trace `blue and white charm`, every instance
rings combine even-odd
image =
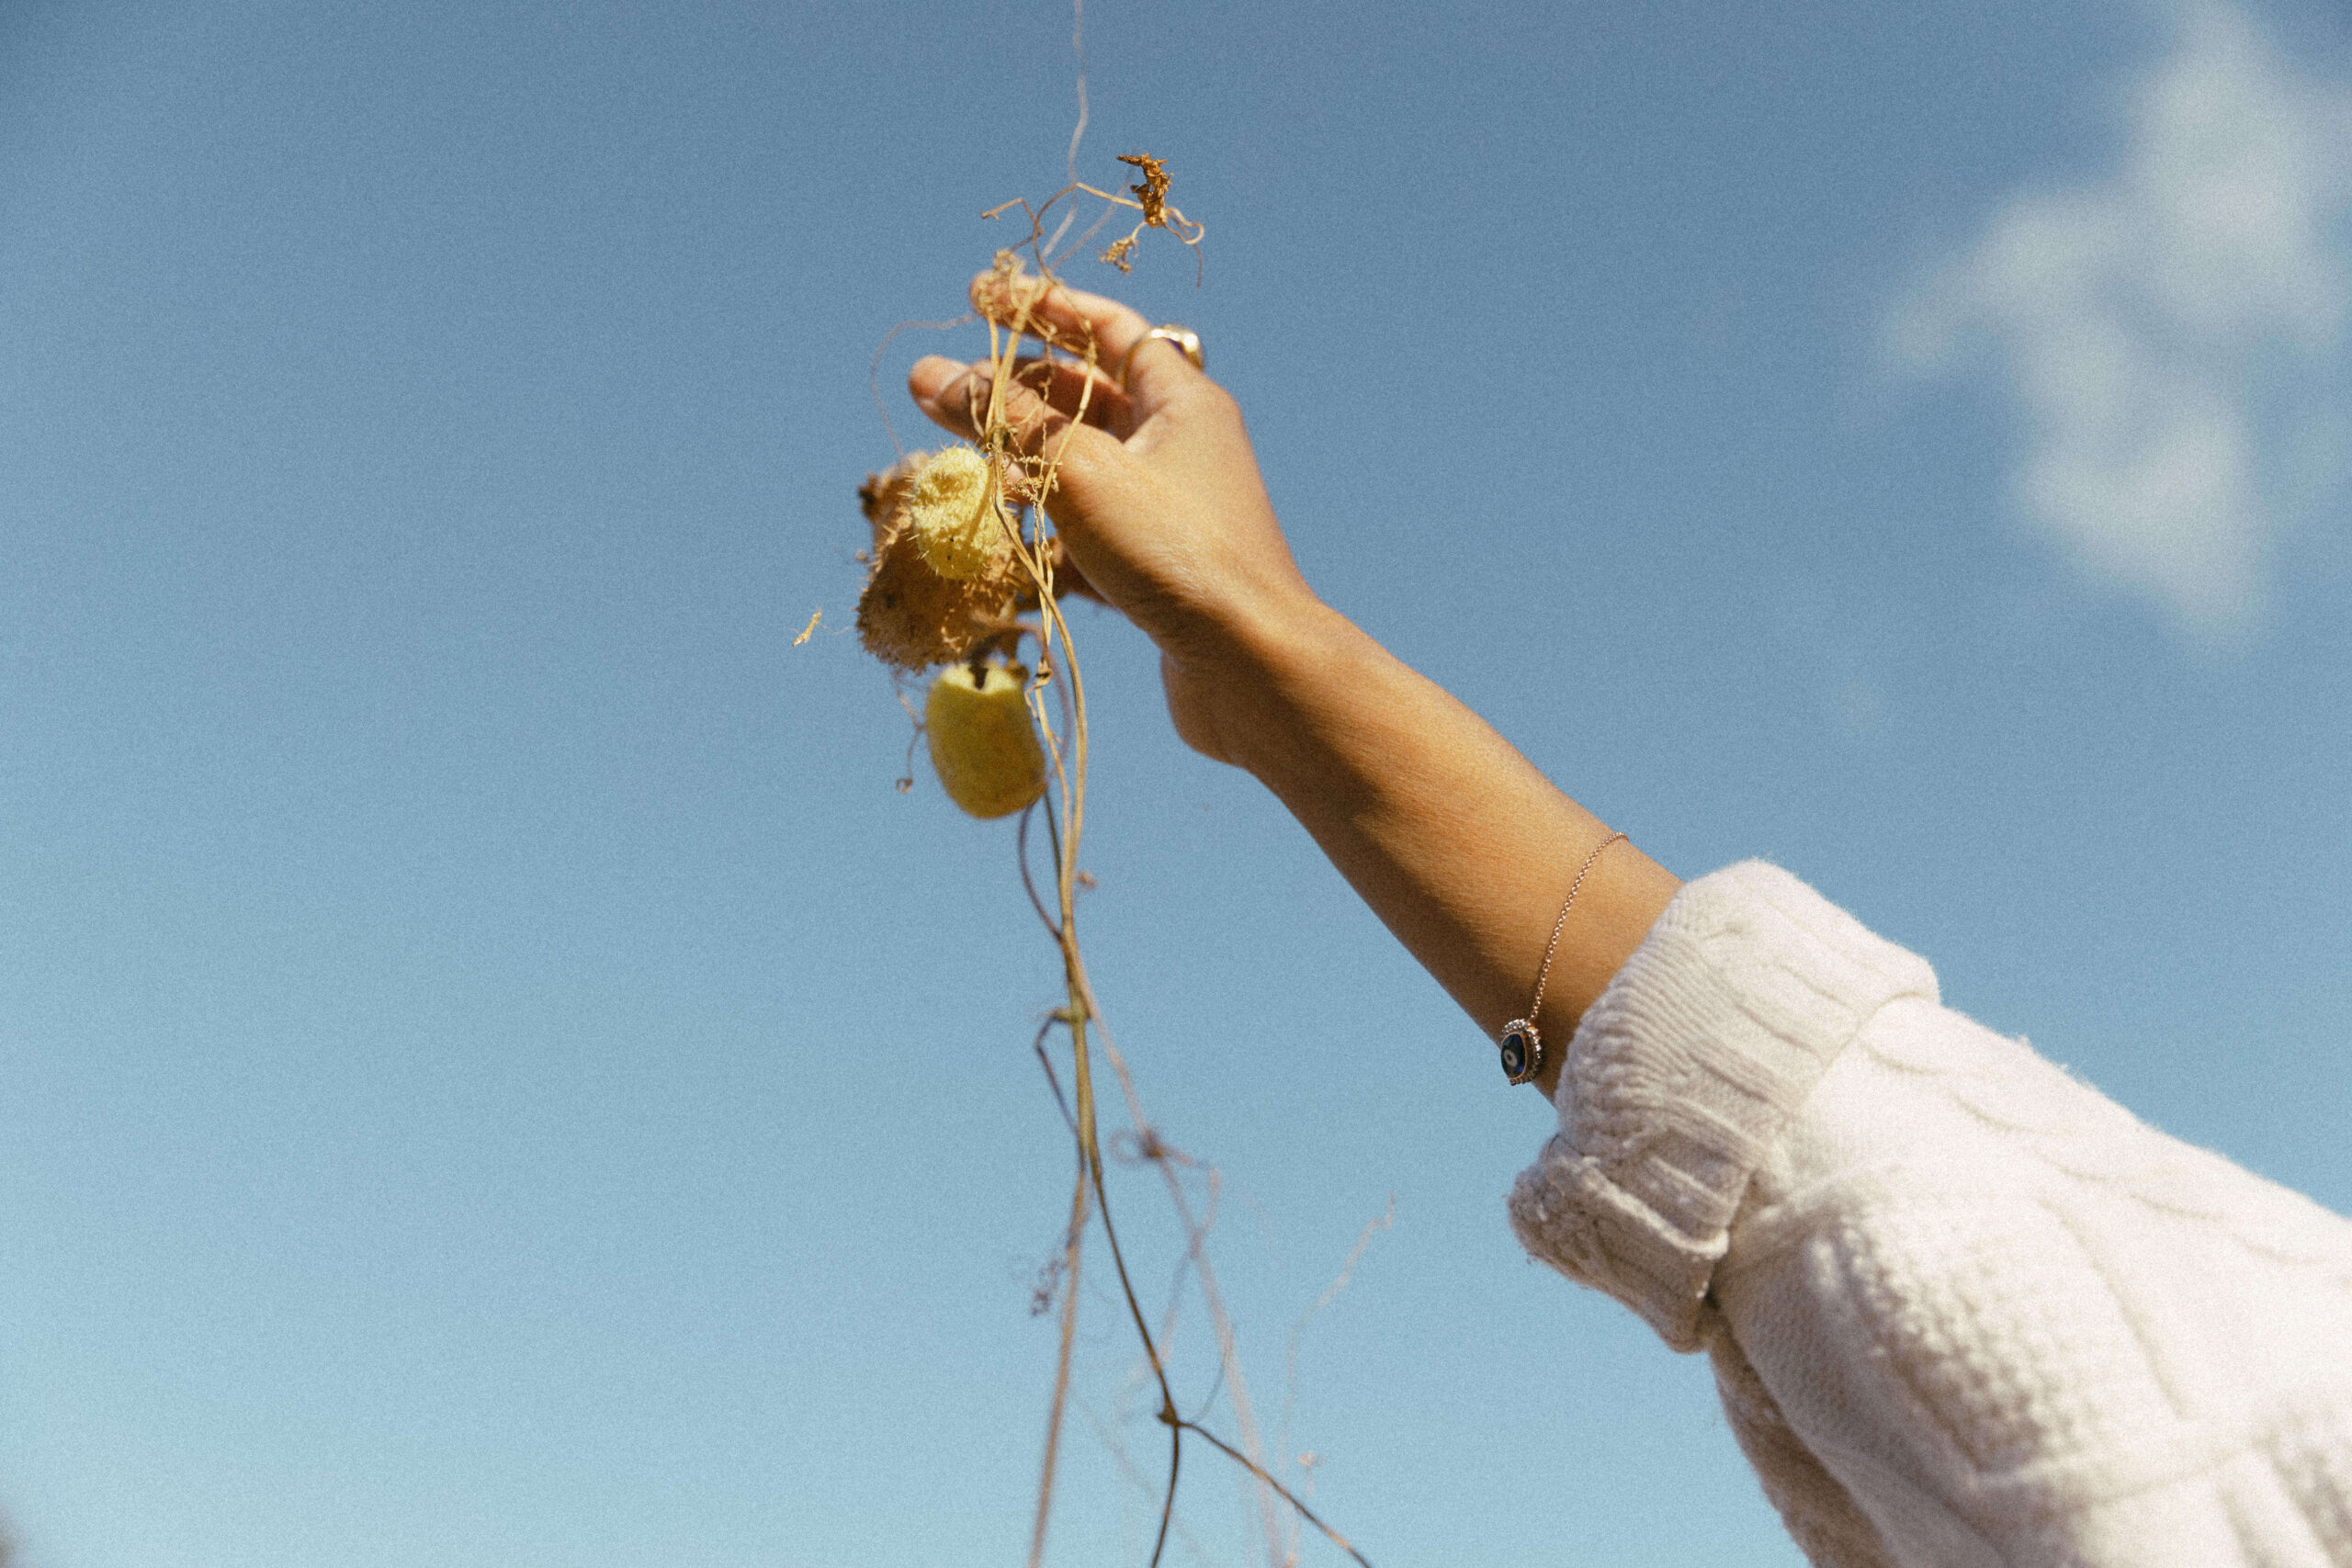
[[[1500,1062],[1509,1082],[1515,1085],[1527,1083],[1534,1079],[1543,1066],[1544,1056],[1540,1034],[1532,1021],[1525,1019],[1514,1019],[1506,1025],[1498,1037]]]

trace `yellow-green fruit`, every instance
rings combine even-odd
[[[959,664],[945,669],[932,684],[926,703],[926,731],[933,767],[949,796],[967,812],[980,818],[995,818],[1023,809],[1042,795],[1046,786],[1046,763],[1023,695],[1027,671],[1018,666],[984,667],[977,680],[971,666]]]
[[[948,446],[922,463],[914,473],[907,502],[908,521],[918,550],[925,563],[942,577],[953,580],[974,579],[1001,569],[1011,550],[1010,540],[992,497],[989,464],[979,452],[968,446]]]

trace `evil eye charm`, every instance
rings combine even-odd
[[[1534,1079],[1543,1066],[1544,1055],[1539,1032],[1532,1021],[1518,1019],[1508,1023],[1498,1037],[1500,1062],[1509,1082],[1515,1085],[1527,1083]]]

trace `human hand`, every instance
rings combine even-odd
[[[1148,635],[1159,649],[1170,716],[1186,743],[1220,761],[1245,761],[1253,704],[1235,701],[1257,680],[1268,651],[1321,607],[1296,568],[1267,497],[1237,403],[1166,340],[1146,340],[1150,323],[1123,303],[1055,285],[1031,305],[1029,329],[1082,355],[1091,341],[1098,370],[1068,361],[1022,360],[1003,412],[1025,454],[1060,457],[1046,508],[1074,563],[1094,590]],[[955,434],[977,440],[989,399],[992,367],[929,355],[911,367],[909,389],[923,412]],[[1016,310],[1003,275],[985,272],[973,281],[972,300],[983,315],[1003,323]],[[1110,372],[1127,363],[1127,386],[1122,390]]]
[[[1176,728],[1194,750],[1248,769],[1286,805],[1386,925],[1487,1032],[1527,1009],[1562,902],[1558,868],[1584,861],[1611,830],[1567,797],[1476,714],[1318,601],[1306,584],[1279,530],[1235,401],[1124,305],[1059,288],[1032,306],[1032,327],[1081,355],[1080,365],[1023,364],[1003,416],[1026,454],[1060,454],[1056,487],[1046,503],[1070,558],[1097,591],[1155,639]],[[1541,1023],[1548,1037],[1564,1043],[1673,896],[1675,878],[1629,845],[1596,862],[1551,967]],[[927,357],[910,375],[915,400],[948,431],[978,440],[995,368]],[[991,272],[975,282],[974,304],[1001,325],[1036,286]],[[1114,371],[1133,348],[1126,390],[1081,362],[1091,343],[1095,365]],[[1557,1056],[1535,1080],[1548,1096],[1556,1084]]]

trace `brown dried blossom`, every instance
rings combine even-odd
[[[1143,175],[1143,182],[1127,187],[1141,205],[1143,224],[1148,227],[1161,228],[1166,226],[1167,214],[1165,199],[1170,182],[1163,160],[1148,154],[1118,154],[1118,161],[1139,169]]]
[[[918,454],[869,479],[859,489],[860,502],[874,534],[870,576],[856,607],[857,632],[866,650],[888,664],[911,672],[969,657],[989,638],[1004,633],[1012,614],[1023,576],[1016,561],[1007,558],[1001,570],[965,581],[944,578],[923,561],[907,524],[906,510],[913,473],[923,458]]]

